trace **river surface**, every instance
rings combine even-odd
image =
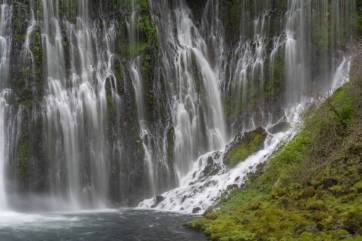
[[[204,241],[207,239],[203,235],[183,227],[185,223],[194,217],[172,213],[139,210],[118,210],[116,211],[84,212],[76,213],[31,214],[7,213],[0,213],[0,241],[171,241]]]

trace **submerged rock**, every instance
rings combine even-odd
[[[256,152],[262,148],[267,135],[266,131],[262,128],[255,129],[257,130],[249,132],[236,136],[234,140],[227,148],[227,150],[224,156],[224,162],[227,166],[232,167],[236,166],[238,164],[243,161],[252,154]]]

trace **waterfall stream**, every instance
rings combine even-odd
[[[222,46],[215,46],[214,53],[209,53],[207,43],[190,17],[192,16],[191,12],[184,1],[175,1],[175,7],[173,8],[165,1],[152,1],[151,6],[158,14],[162,12],[162,16],[158,20],[160,37],[166,42],[163,50],[165,71],[167,74],[167,79],[173,80],[170,84],[170,90],[172,94],[172,117],[174,125],[175,135],[174,155],[177,175],[180,181],[190,170],[195,159],[201,154],[209,151],[222,149],[227,140],[227,132],[224,118],[220,87],[221,81],[219,74],[222,66],[212,66],[213,59],[208,55],[217,55]],[[198,92],[201,88],[205,95],[201,98]]]
[[[104,29],[104,39],[98,39],[98,26],[93,26],[88,15],[88,0],[78,0],[79,11],[75,23],[66,22],[69,45],[69,54],[70,74],[66,70],[65,53],[62,34],[58,14],[59,2],[55,0],[44,0],[44,21],[43,31],[46,56],[46,65],[48,88],[48,94],[45,100],[46,116],[46,125],[48,130],[47,141],[52,144],[49,147],[49,157],[54,159],[54,178],[52,182],[54,194],[59,195],[65,191],[67,198],[75,209],[86,206],[101,207],[105,204],[108,195],[107,186],[109,168],[106,161],[105,119],[106,109],[106,93],[105,86],[106,78],[112,74],[109,64],[112,54],[108,47],[112,38],[112,29]],[[84,168],[90,169],[84,173]]]
[[[144,159],[148,172],[148,177],[150,184],[152,196],[156,194],[155,174],[153,161],[152,148],[146,138],[149,136],[149,131],[145,120],[144,101],[144,91],[142,75],[140,71],[140,58],[136,54],[137,45],[139,41],[137,29],[137,24],[139,20],[138,11],[135,0],[131,0],[131,16],[128,25],[128,31],[130,47],[130,54],[134,55],[131,60],[129,66],[131,75],[132,83],[135,92],[137,111],[138,119],[140,130],[140,135],[144,152]]]
[[[10,26],[12,14],[11,15],[12,9],[8,4],[4,3],[0,5],[1,10],[0,15],[0,210],[6,209],[7,205],[6,194],[5,181],[6,171],[5,173],[8,156],[7,148],[8,146],[8,136],[7,129],[8,131],[7,114],[8,105],[6,99],[8,90],[6,88],[6,83],[8,79],[9,65],[10,51],[11,47]]]

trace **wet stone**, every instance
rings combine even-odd
[[[275,134],[280,132],[284,132],[291,128],[290,124],[288,122],[284,121],[282,122],[280,122],[277,124],[268,129],[268,130],[271,134]]]
[[[200,212],[201,210],[201,208],[199,207],[195,207],[194,209],[193,207],[192,213],[195,214]]]

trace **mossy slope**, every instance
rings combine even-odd
[[[189,224],[192,228],[202,230],[212,240],[293,240],[362,240],[362,97],[362,75],[361,71],[362,61],[359,57],[353,64],[351,82],[340,89],[320,107],[315,107],[306,114],[304,125],[301,131],[294,139],[275,154],[254,180],[250,179],[243,189],[235,191],[221,201],[216,208],[207,212],[203,217]]]

